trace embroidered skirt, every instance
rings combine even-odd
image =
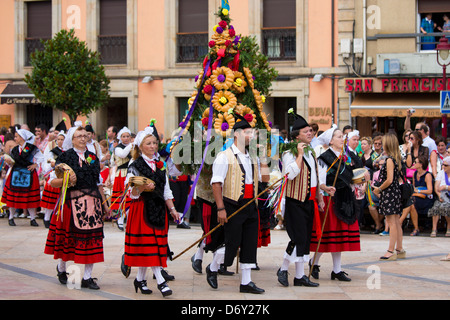
[[[38,175],[35,169],[31,174],[31,186],[26,188],[22,187],[16,187],[12,186],[12,180],[13,172],[11,171],[6,180],[1,200],[1,202],[6,204],[7,207],[12,208],[26,209],[31,208],[38,208],[40,205],[40,188]]]
[[[129,196],[127,195],[125,200],[125,205],[124,207],[122,201],[123,199],[123,194],[125,190],[125,184],[126,176],[122,176],[122,172],[120,172],[118,176],[115,177],[114,182],[112,193],[111,202],[111,210],[118,210],[122,208],[129,209],[131,200]],[[122,203],[122,207],[121,208],[121,203]]]
[[[331,201],[329,210],[318,252],[332,252],[355,251],[360,251],[360,235],[358,221],[356,221],[350,225],[337,218],[333,211],[333,202]],[[314,223],[311,240],[310,251],[315,252],[317,248],[318,240],[316,231],[317,227]],[[324,196],[325,206],[328,207],[329,196]],[[320,213],[322,224],[325,217],[326,208],[325,211]]]
[[[55,188],[51,186],[48,182],[46,182],[44,188],[44,189],[40,203],[40,207],[43,209],[49,209],[53,210],[55,207],[60,195],[61,188]]]
[[[168,220],[166,215],[166,222],[164,228],[156,228],[148,224],[144,216],[144,202],[141,198],[131,201],[126,228],[125,239],[125,265],[133,267],[149,267],[158,266],[167,267],[168,241]]]
[[[104,261],[103,242],[104,235],[102,227],[91,231],[80,230],[74,226],[74,215],[71,209],[71,206],[65,203],[62,216],[58,216],[57,214],[53,214],[47,237],[44,253],[54,256],[54,259],[61,259],[64,261],[72,261],[79,264],[90,264]]]

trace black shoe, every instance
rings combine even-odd
[[[139,288],[142,294],[150,294],[153,292],[147,286],[147,282],[146,280],[138,281],[136,278],[134,281],[135,292],[137,293]]]
[[[49,221],[45,220],[43,220],[44,222],[45,229],[46,227],[48,229],[50,226],[50,219]]]
[[[14,219],[9,219],[8,224],[9,222],[9,226],[16,226],[15,221],[14,223]]]
[[[221,275],[227,276],[231,276],[234,275],[234,272],[228,271],[226,266],[223,264],[221,264],[219,268],[218,273]]]
[[[200,274],[202,274],[202,260],[198,259],[195,260],[195,256],[194,254],[191,258],[192,266],[193,270],[196,272]]]
[[[218,272],[214,272],[210,270],[210,266],[209,264],[206,268],[206,278],[207,282],[212,288],[217,289],[218,287],[217,276]]]
[[[278,282],[285,287],[287,287],[289,286],[288,279],[288,272],[289,271],[285,270],[282,271],[280,267],[277,272]]]
[[[158,289],[159,289],[163,296],[164,297],[171,295],[173,293],[171,289],[168,287],[167,282],[164,282],[158,285]]]
[[[331,276],[331,280],[335,280],[336,279],[340,281],[344,281],[349,282],[352,280],[348,277],[346,276],[349,274],[345,273],[347,272],[341,271],[338,273],[334,273],[332,270]]]
[[[131,267],[130,267],[126,265],[125,264],[125,259],[124,261],[125,255],[125,254],[122,255],[121,264],[121,271],[123,275],[127,278],[128,278],[131,272]]]
[[[84,279],[82,279],[81,283],[81,287],[84,288],[88,288],[94,290],[99,290],[100,288],[96,283],[93,278],[90,278],[86,280]]]
[[[183,221],[183,222],[177,225],[177,228],[190,229],[191,229],[191,228],[188,224]]]
[[[305,274],[301,279],[295,278],[294,279],[294,286],[302,286],[313,287],[317,287],[320,285],[317,283],[311,282],[307,276]]]
[[[258,287],[252,282],[250,282],[246,285],[240,285],[240,292],[243,293],[261,294],[265,292],[265,290]]]
[[[39,226],[37,222],[36,223],[35,219],[33,219],[30,221],[30,225],[36,227],[38,227]]]
[[[60,283],[66,285],[67,283],[67,277],[68,273],[64,272],[60,272],[58,269],[58,266],[56,266],[57,274],[58,279]]]
[[[258,264],[255,265],[257,266],[253,268],[250,270],[259,271],[260,270],[260,266],[259,268]]]
[[[318,265],[311,266],[311,261],[309,261],[309,266],[311,274],[311,276],[315,279],[319,279],[320,266]],[[312,272],[311,270],[312,267]]]
[[[165,269],[161,269],[161,273],[163,277],[166,281],[171,281],[175,280],[175,277],[172,275],[168,274],[168,273]]]

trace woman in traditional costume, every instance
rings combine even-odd
[[[36,219],[36,211],[40,204],[40,185],[36,168],[42,163],[44,158],[42,153],[34,144],[34,140],[35,136],[29,131],[24,129],[17,129],[14,140],[18,145],[14,147],[11,151],[10,157],[5,157],[5,161],[11,168],[4,187],[1,202],[6,204],[9,209],[9,226],[16,226],[13,218],[16,209],[23,209],[28,210],[30,217],[30,226],[38,226]]]
[[[99,286],[91,276],[94,264],[104,261],[103,244],[104,233],[103,228],[103,220],[102,189],[100,175],[100,162],[96,155],[86,149],[87,133],[82,126],[70,128],[62,147],[66,151],[59,156],[55,165],[65,164],[71,168],[69,179],[69,187],[65,190],[64,178],[57,177],[54,171],[51,174],[49,182],[53,188],[62,188],[60,202],[64,199],[64,203],[59,203],[60,209],[52,217],[44,253],[53,255],[55,259],[60,259],[57,268],[58,278],[61,284],[67,284],[66,262],[71,261],[85,265],[85,271],[81,283],[81,287],[98,290]]]
[[[49,144],[44,153],[44,162],[42,166],[44,175],[46,179],[42,196],[40,206],[44,211],[44,224],[47,229],[50,225],[51,216],[53,212],[58,201],[61,189],[59,188],[53,188],[48,181],[50,177],[51,172],[53,172],[57,158],[63,153],[62,147],[65,139],[65,135],[64,131],[60,131],[56,139],[56,146],[50,143]]]
[[[344,251],[360,251],[360,235],[358,221],[357,222],[358,207],[356,201],[355,194],[352,190],[353,166],[346,160],[350,160],[346,153],[342,154],[344,139],[342,131],[335,129],[329,143],[330,147],[323,154],[319,156],[319,171],[320,189],[325,192],[324,199],[325,206],[324,211],[329,210],[327,219],[323,231],[319,249],[316,256],[310,262],[310,268],[312,264],[312,275],[315,279],[319,279],[319,267],[318,263],[322,254],[326,252],[331,252],[333,263],[333,270],[331,273],[331,280],[337,279],[341,281],[351,281],[345,272],[341,270],[341,253]],[[321,231],[316,230],[316,224],[314,224],[311,241],[310,251],[316,251],[319,240],[317,234]],[[339,167],[339,171],[335,186],[333,187],[334,180]],[[322,216],[321,222],[323,223],[324,216]],[[338,157],[344,157],[341,161]]]
[[[165,171],[164,162],[160,160],[158,152],[159,138],[154,126],[150,126],[138,133],[135,139],[135,148],[133,152],[133,162],[129,165],[126,183],[132,186],[130,195],[131,201],[126,228],[125,241],[125,253],[124,264],[130,267],[138,267],[138,273],[134,283],[135,291],[140,290],[142,294],[149,294],[153,292],[147,286],[146,275],[148,267],[150,267],[157,281],[158,288],[164,297],[173,294],[161,272],[163,267],[167,267],[168,245],[168,217],[166,211],[167,207],[174,220],[178,221],[180,217],[173,204],[173,196],[169,186],[169,181]],[[134,182],[133,177],[142,177],[152,180],[141,184]]]
[[[126,126],[119,131],[117,138],[118,138],[120,142],[114,150],[114,163],[116,167],[115,175],[111,200],[111,210],[120,212],[117,221],[118,228],[123,231],[123,224],[125,216],[125,213],[129,207],[130,200],[128,196],[124,194],[125,190],[125,182],[127,174],[127,170],[131,157],[131,150],[133,146],[131,142],[131,132]],[[123,201],[125,201],[125,206],[123,202]],[[122,198],[125,196],[125,199]]]

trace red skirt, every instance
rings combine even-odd
[[[2,195],[1,202],[6,204],[7,207],[12,208],[24,209],[33,208],[38,208],[40,205],[40,188],[38,175],[36,169],[32,173],[32,180],[30,188],[19,188],[11,186],[12,170],[7,178]]]
[[[63,219],[56,214],[52,215],[51,223],[49,229],[44,251],[45,254],[53,255],[55,259],[61,259],[64,261],[74,261],[74,263],[83,264],[91,264],[105,261],[104,260],[103,245],[103,227],[102,229],[89,232],[80,232],[73,228],[73,221],[72,212],[70,206],[66,203],[64,206],[63,215]]]
[[[126,226],[125,241],[125,264],[132,267],[149,267],[158,266],[167,267],[168,241],[168,221],[166,216],[166,223],[165,227],[161,229],[148,225],[144,219],[144,201],[140,199],[132,200],[128,217],[128,221]]]
[[[359,225],[357,220],[351,225],[345,223],[338,219],[333,210],[333,202],[331,201],[329,210],[318,252],[333,252],[356,251],[360,251],[360,236]],[[317,250],[318,239],[316,231],[317,229],[317,225],[313,223],[313,228],[311,240],[310,249],[313,253]],[[327,208],[325,208],[325,212],[320,212],[321,222],[322,224],[323,222]],[[326,207],[328,206],[329,197],[324,197],[324,200]]]
[[[40,204],[41,209],[49,209],[53,210],[55,208],[56,204],[58,201],[61,189],[62,188],[55,188],[51,186],[48,182],[46,182],[44,188]]]
[[[120,171],[119,176],[115,177],[114,182],[111,199],[111,210],[119,210],[121,207],[122,199],[123,201],[122,196],[125,190],[125,184],[126,176],[124,177],[123,178]],[[129,209],[131,200],[129,196],[126,196],[125,203],[125,209]]]

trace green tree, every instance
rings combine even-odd
[[[87,116],[107,103],[109,99],[109,87],[110,81],[106,76],[104,68],[101,64],[98,52],[90,50],[84,41],[78,40],[73,29],[69,31],[63,29],[51,39],[46,41],[44,51],[35,51],[31,56],[32,73],[25,76],[25,81],[32,92],[43,104],[64,112],[69,116],[72,125],[79,115]]]

